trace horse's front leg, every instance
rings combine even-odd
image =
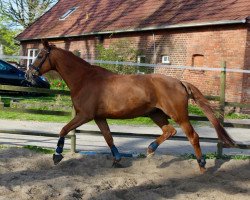
[[[85,123],[89,122],[92,119],[88,117],[87,117],[80,113],[79,113],[65,126],[64,126],[60,132],[58,141],[56,151],[55,149],[55,154],[53,154],[53,160],[55,165],[59,163],[63,158],[63,156],[61,155],[63,151],[65,136],[72,130],[76,128]]]
[[[121,159],[121,155],[115,145],[114,146],[113,138],[112,136],[108,125],[106,119],[94,119],[101,132],[105,139],[105,140],[110,148],[113,156],[114,158],[113,167],[118,168],[122,167],[122,166],[119,162]]]

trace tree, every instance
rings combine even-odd
[[[46,11],[55,3],[58,1],[56,0],[1,0],[0,3],[0,14],[7,17],[10,20],[16,25],[20,26],[24,28],[28,27],[31,24]]]
[[[3,45],[3,53],[7,55],[9,55],[18,54],[19,50],[19,46],[15,44],[15,42],[13,38],[17,35],[16,34],[20,32],[20,30],[10,29],[8,25],[8,21],[5,17],[1,16],[0,17],[0,45]]]

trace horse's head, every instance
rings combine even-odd
[[[26,78],[28,81],[32,81],[34,77],[39,76],[53,69],[54,68],[52,64],[50,56],[52,48],[53,48],[48,42],[47,40],[42,40],[43,45],[44,47],[38,54],[34,61],[30,64],[28,69],[26,72]]]

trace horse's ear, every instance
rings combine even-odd
[[[49,48],[49,43],[47,39],[42,39],[41,41],[44,47],[45,48]]]

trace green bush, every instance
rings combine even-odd
[[[110,43],[112,44],[108,47],[110,48],[106,48],[101,44],[100,43],[97,47],[98,56],[97,57],[98,60],[110,61],[127,62],[135,62],[138,54],[139,54],[139,51],[132,47],[131,46],[129,41],[125,39],[123,39],[116,42]],[[109,64],[101,64],[99,65],[107,69],[116,73],[123,74],[133,74],[137,72],[138,71],[138,67],[134,66],[127,66],[116,64],[113,65]]]

